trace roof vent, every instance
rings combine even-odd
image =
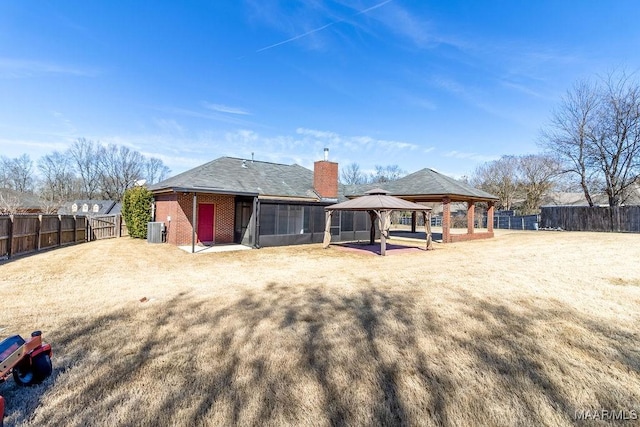
[[[254,152],[252,152],[251,155],[251,163],[254,163]]]
[[[247,165],[246,160],[243,160],[242,163],[242,168],[247,168]]]
[[[380,188],[376,188],[365,192],[365,194],[370,195],[388,195],[391,193],[388,191]]]

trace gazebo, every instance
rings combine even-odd
[[[333,212],[337,210],[362,211],[368,212],[371,220],[370,237],[370,243],[373,244],[375,240],[375,220],[379,220],[381,255],[386,255],[386,241],[389,237],[389,231],[391,223],[391,212],[395,210],[418,212],[422,212],[424,220],[426,236],[426,249],[432,249],[432,238],[430,225],[431,221],[431,208],[392,196],[390,196],[388,191],[378,188],[365,192],[365,196],[360,197],[336,204],[325,207],[326,217],[323,247],[326,248],[330,245],[331,239],[330,229]]]
[[[494,205],[499,200],[496,196],[449,177],[429,168],[425,168],[406,176],[390,182],[375,184],[397,198],[416,203],[442,203],[443,210],[442,219],[442,242],[449,243],[494,237],[493,225]],[[467,206],[467,231],[464,235],[451,233],[451,202],[464,202]],[[487,232],[480,232],[474,230],[475,202],[487,202]],[[345,186],[343,191],[346,198],[354,198],[366,193],[374,184]],[[416,222],[416,214],[412,218],[412,232],[415,232]]]

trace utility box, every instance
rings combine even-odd
[[[163,222],[148,222],[147,233],[147,243],[165,243],[165,227]]]

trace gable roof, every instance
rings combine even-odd
[[[463,182],[454,179],[429,168],[425,168],[394,181],[383,183],[368,184],[353,186],[346,186],[343,191],[347,197],[352,197],[359,196],[372,188],[379,187],[390,192],[391,195],[405,198],[410,195],[412,199],[439,201],[443,196],[448,196],[454,199],[470,199],[480,201],[498,200],[499,198],[482,190],[473,187]]]
[[[121,213],[121,203],[111,200],[81,199],[66,203],[58,209],[58,214],[63,214],[83,216],[102,215],[113,215]],[[84,205],[87,205],[87,210],[83,211]],[[73,205],[76,205],[76,211],[73,210]],[[97,204],[97,210],[94,210]]]
[[[28,210],[33,211],[37,211],[43,209],[43,203],[35,194],[16,191],[8,188],[0,188],[0,201],[20,211]],[[6,208],[6,206],[0,206],[0,209]]]
[[[223,194],[284,197],[307,198],[318,200],[318,196],[313,190],[313,175],[312,171],[296,164],[288,165],[229,157],[222,157],[182,173],[161,182],[149,186],[149,190],[155,193],[170,191],[207,192]]]

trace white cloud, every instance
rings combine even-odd
[[[160,119],[156,118],[152,120],[160,130],[164,132],[175,133],[183,133],[185,128],[176,121],[177,120],[171,119]]]
[[[100,70],[93,68],[80,67],[76,66],[43,61],[38,61],[21,59],[7,58],[0,58],[0,78],[22,78],[45,74],[63,74],[88,77],[94,77],[100,74]]]
[[[236,107],[233,107],[221,104],[214,104],[206,102],[203,102],[203,106],[208,109],[214,111],[221,113],[224,113],[240,115],[250,115],[250,113],[244,109]]]
[[[414,150],[418,148],[416,144],[400,141],[377,139],[370,136],[363,135],[359,136],[346,136],[330,131],[326,131],[304,128],[297,128],[296,133],[305,137],[310,137],[314,139],[323,140],[317,142],[330,143],[336,147],[344,149],[348,151],[359,151],[365,148],[369,150],[382,150],[386,151],[395,150]]]
[[[310,136],[315,138],[324,139],[328,139],[334,141],[340,141],[340,137],[337,133],[329,131],[323,131],[311,129],[303,128],[297,128],[296,133],[301,135]]]
[[[466,159],[475,161],[482,162],[492,161],[497,159],[501,156],[493,155],[489,155],[481,154],[470,152],[462,152],[455,150],[444,153],[445,157],[457,158],[458,159]]]
[[[208,108],[203,111],[189,109],[176,107],[157,107],[156,110],[164,112],[164,113],[190,117],[203,119],[217,121],[239,125],[248,125],[253,123],[246,120],[241,119],[232,115],[221,113]]]

